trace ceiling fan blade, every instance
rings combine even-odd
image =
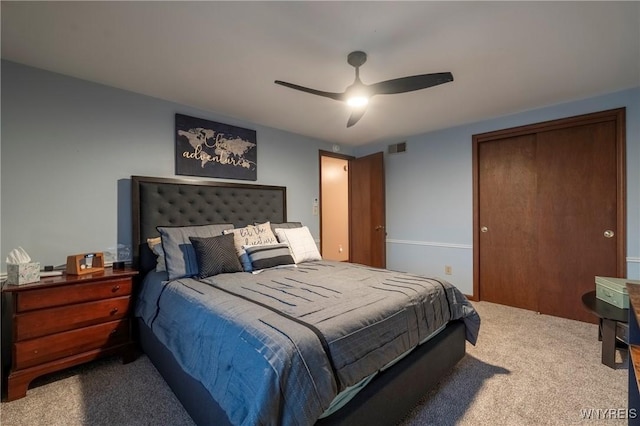
[[[418,90],[431,87],[453,81],[453,75],[449,72],[445,72],[443,73],[437,73],[417,75],[389,80],[373,84],[368,86],[372,96],[379,94],[392,94],[401,93]]]
[[[355,108],[353,109],[351,114],[347,123],[347,128],[348,128],[356,124],[362,117],[366,111],[366,106],[362,106],[362,107]]]
[[[274,83],[293,89],[320,96],[326,97],[332,99],[340,101],[344,100],[346,94],[342,93],[327,92],[309,88],[286,82],[278,80],[275,80]]]

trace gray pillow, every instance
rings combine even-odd
[[[218,236],[205,238],[195,237],[189,237],[195,251],[199,270],[198,277],[202,279],[224,273],[243,272],[243,269],[238,258],[234,244],[234,238],[233,234],[225,234]]]
[[[300,222],[284,222],[282,223],[270,223],[271,228],[273,233],[275,234],[275,229],[285,229],[298,228],[302,227],[302,223]]]
[[[189,237],[211,237],[221,235],[223,230],[233,229],[233,224],[214,224],[212,225],[171,227],[160,226],[156,228],[161,235],[163,249],[165,253],[165,260],[167,272],[170,280],[185,277],[190,277],[198,274],[198,266],[196,254]]]

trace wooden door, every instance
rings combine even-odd
[[[482,300],[538,311],[538,281],[534,279],[536,272],[536,176],[535,135],[526,135],[512,138],[501,139],[480,145],[478,154],[479,162],[480,209],[479,213],[481,232],[480,280],[482,284]]]
[[[351,209],[350,232],[350,261],[356,263],[382,268],[386,267],[386,226],[385,205],[384,154],[380,152],[371,155],[351,160],[349,168],[350,176],[350,201]]]
[[[537,133],[538,241],[538,279],[543,285],[544,291],[540,295],[538,312],[584,321],[594,322],[595,317],[575,301],[583,294],[595,289],[594,276],[618,276],[616,247],[618,238],[617,219],[616,126],[613,121],[607,121]],[[613,232],[613,237],[607,238],[604,233],[609,230]]]
[[[581,294],[595,289],[594,277],[600,275],[621,277],[625,275],[624,184],[624,109],[620,109],[474,136],[474,293],[477,298],[573,319],[594,322],[595,318],[581,306]]]

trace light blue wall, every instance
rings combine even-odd
[[[472,135],[502,129],[626,106],[627,142],[627,271],[629,278],[640,279],[640,87],[593,98],[544,108],[407,138],[407,152],[403,154],[385,155],[387,211],[387,264],[389,268],[431,275],[439,275],[451,280],[466,294],[473,293],[472,218]],[[357,148],[355,154],[359,156],[386,149],[386,142]],[[452,275],[444,277],[444,265],[452,265]]]
[[[174,176],[174,116],[176,112],[258,130],[258,183],[288,186],[288,218],[308,224],[314,236],[318,237],[318,218],[312,215],[312,199],[318,196],[318,149],[330,150],[331,144],[189,107],[8,62],[2,61],[1,171],[0,178],[1,245],[2,267],[8,250],[20,245],[44,264],[62,264],[68,254],[108,249],[118,243],[130,244],[130,189],[128,180],[131,175]],[[466,125],[407,138],[407,154],[385,155],[387,206],[387,264],[389,268],[444,277],[444,265],[451,265],[453,274],[447,277],[467,294],[472,294],[472,213],[471,138],[473,134],[620,107],[627,107],[627,205],[628,277],[640,279],[640,89],[634,89]],[[344,153],[360,155],[386,149],[386,144],[373,144]]]
[[[174,177],[174,113],[180,113],[257,130],[258,178],[256,183],[287,186],[288,219],[301,221],[309,226],[314,236],[318,237],[318,217],[312,215],[312,200],[319,195],[318,149],[331,150],[331,144],[181,105],[8,62],[2,61],[2,83],[1,230],[1,269],[5,271],[4,260],[11,248],[21,246],[43,264],[63,264],[69,254],[105,250],[119,243],[131,244],[130,175]]]

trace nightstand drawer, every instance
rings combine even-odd
[[[131,294],[132,282],[130,278],[123,278],[95,282],[91,282],[31,290],[31,291],[17,293],[16,308],[18,312],[22,312],[32,310],[65,305],[128,295]]]
[[[15,326],[15,341],[20,341],[96,324],[120,319],[128,315],[131,302],[130,295],[116,298],[107,299],[79,304],[27,312],[16,315],[14,322]]]
[[[14,343],[14,369],[21,369],[41,364],[95,349],[105,349],[120,344],[127,343],[130,339],[129,321],[125,319],[55,334],[35,339]]]

